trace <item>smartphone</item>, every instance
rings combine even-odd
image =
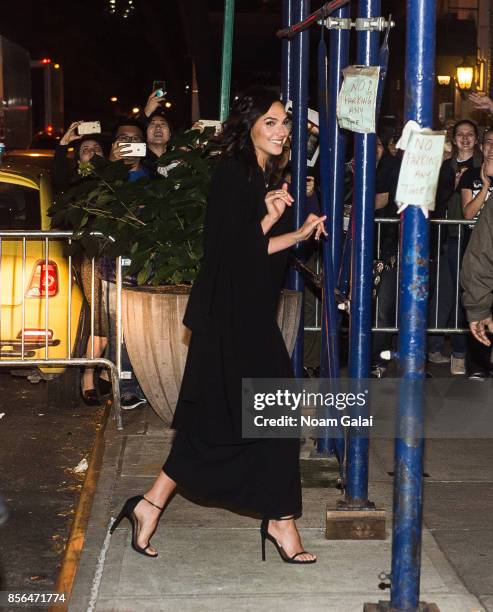
[[[121,142],[123,143],[118,143],[119,147],[126,147],[124,152],[122,152],[122,157],[146,157],[146,143],[125,143]]]
[[[94,121],[92,122],[83,122],[79,125],[77,129],[79,135],[83,135],[101,133],[101,125],[99,121]]]
[[[215,135],[219,135],[221,133],[222,129],[222,125],[220,121],[216,120],[210,120],[200,119],[198,123],[199,123],[205,128],[209,127],[213,127],[215,130]]]
[[[166,82],[163,80],[156,80],[153,82],[153,86],[152,91],[155,92],[157,97],[163,97],[166,93]]]

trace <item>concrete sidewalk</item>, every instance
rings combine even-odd
[[[273,546],[268,543],[266,564],[261,561],[258,523],[249,518],[218,509],[198,506],[177,495],[166,511],[152,542],[160,552],[158,559],[145,559],[130,548],[130,524],[125,520],[110,540],[107,533],[111,517],[115,516],[126,498],[145,491],[161,467],[170,447],[170,433],[164,430],[160,420],[148,409],[124,414],[125,430],[118,433],[113,422],[108,424],[103,464],[69,609],[73,611],[173,611],[179,609],[183,612],[226,611],[324,611],[345,612],[362,611],[364,603],[389,599],[389,592],[378,589],[379,573],[390,571],[391,557],[390,522],[391,518],[392,478],[386,473],[392,469],[392,444],[382,441],[374,445],[370,468],[371,479],[370,498],[388,511],[387,541],[327,541],[324,536],[326,503],[333,504],[341,497],[338,490],[323,485],[332,481],[335,474],[327,461],[304,459],[304,514],[299,523],[306,548],[319,556],[316,564],[302,567],[283,564]],[[437,544],[430,531],[424,528],[420,599],[436,603],[442,612],[463,612],[493,609],[488,604],[488,590],[481,602],[468,591]],[[445,456],[437,455],[441,470],[451,457],[449,448]],[[491,462],[488,478],[482,480],[491,488]],[[491,517],[491,506],[485,502],[485,510]],[[426,470],[436,472],[428,463]]]

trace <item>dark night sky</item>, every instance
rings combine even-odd
[[[155,79],[167,79],[169,98],[174,104],[169,116],[175,123],[186,124],[189,119],[189,101],[184,86],[191,81],[191,55],[201,55],[200,81],[202,116],[212,118],[218,103],[223,0],[133,0],[136,8],[127,19],[108,13],[109,0],[25,0],[21,2],[2,2],[0,9],[0,34],[25,47],[34,59],[49,57],[62,65],[65,85],[65,123],[76,118],[113,120],[115,108],[108,99],[114,95],[119,97],[119,112],[127,112],[135,105],[142,106]],[[274,35],[281,24],[281,0],[236,0],[236,15],[233,74],[233,88],[238,89],[252,82],[279,84],[280,60],[280,43]],[[395,64],[400,68],[402,51],[396,48],[403,40],[401,35],[393,35]],[[319,34],[317,27],[312,43],[314,53]],[[383,2],[383,10],[387,13],[393,2]],[[311,5],[313,11],[324,2],[314,0]],[[116,0],[117,6],[126,4],[128,0]],[[314,77],[317,71],[313,60],[311,71]],[[395,0],[396,7],[402,7],[403,2]],[[310,86],[314,97],[315,80]]]

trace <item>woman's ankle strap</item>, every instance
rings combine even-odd
[[[144,496],[143,495],[143,499],[151,505],[158,509],[163,510],[163,507],[161,507],[151,501]]]

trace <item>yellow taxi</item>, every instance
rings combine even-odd
[[[7,231],[25,233],[50,230],[50,219],[47,212],[52,203],[51,186],[48,173],[43,169],[33,166],[7,162],[0,166],[0,367],[3,360],[25,360],[23,367],[7,366],[14,374],[27,376],[34,383],[42,379],[62,382],[65,369],[46,366],[28,367],[29,360],[52,359],[65,359],[71,356],[82,356],[84,348],[84,298],[65,254],[66,239],[37,237],[8,236]],[[78,394],[71,384],[60,385],[60,393]],[[66,370],[78,370],[74,365]]]

